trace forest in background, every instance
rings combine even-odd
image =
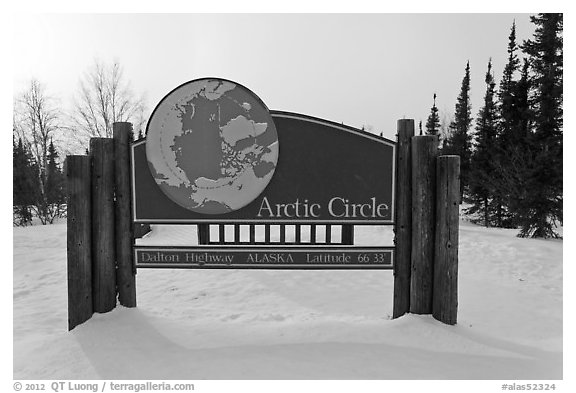
[[[491,59],[487,59],[486,82],[483,104],[474,118],[470,98],[470,64],[466,64],[454,112],[443,123],[436,104],[437,96],[433,94],[433,104],[424,127],[419,127],[421,134],[438,135],[440,154],[457,154],[461,160],[461,200],[467,207],[465,211],[474,222],[485,226],[518,228],[520,237],[559,238],[557,229],[563,222],[563,14],[539,14],[530,17],[535,29],[533,38],[517,43],[515,24],[511,26],[507,47],[508,60],[499,83],[495,82]],[[63,165],[65,155],[86,152],[90,137],[111,137],[113,122],[127,121],[133,123],[136,134],[143,136],[146,120],[147,106],[144,97],[135,94],[118,60],[108,64],[97,59],[81,79],[72,110],[64,112],[57,98],[48,95],[46,87],[39,80],[31,80],[27,88],[14,97],[13,127],[13,225],[30,226],[35,216],[41,224],[49,224],[66,215],[66,195]]]

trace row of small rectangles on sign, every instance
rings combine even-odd
[[[353,225],[347,225],[287,224],[198,224],[199,240],[199,244],[334,244],[351,245],[354,243],[353,234],[354,230]]]

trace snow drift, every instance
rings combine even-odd
[[[522,239],[515,237],[516,231],[482,228],[462,221],[460,232],[459,301],[458,325],[450,326],[439,323],[430,316],[408,315],[392,321],[393,276],[391,271],[213,270],[139,270],[137,276],[138,309],[119,308],[107,314],[95,314],[91,320],[67,333],[66,240],[66,223],[14,229],[13,294],[14,379],[251,379],[443,379],[561,379],[563,346],[562,329],[562,241]],[[186,242],[190,235],[185,227],[159,227],[143,242]],[[380,228],[364,232],[359,240],[365,244],[391,236]]]

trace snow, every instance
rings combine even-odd
[[[407,315],[392,321],[393,276],[391,271],[365,270],[358,271],[250,270],[183,270],[139,269],[137,276],[138,307],[134,309],[119,307],[107,314],[95,314],[92,319],[71,331],[67,332],[66,223],[13,229],[13,379],[160,380],[419,380],[558,380],[563,378],[563,240],[519,239],[514,230],[484,228],[462,221],[460,231],[459,298],[458,325],[447,326],[426,315]],[[139,242],[183,244],[195,238],[193,230],[182,226],[156,226],[151,236]],[[356,236],[363,243],[373,243],[390,238],[389,228],[376,227]],[[491,389],[500,390],[500,384],[494,384]]]

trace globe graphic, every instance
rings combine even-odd
[[[228,213],[242,208],[258,197],[270,182],[277,164],[279,150],[278,137],[272,117],[263,102],[253,92],[238,84],[224,79],[206,78],[188,82],[178,87],[164,97],[155,109],[147,125],[146,144],[146,153],[150,171],[156,183],[166,196],[179,205],[194,212],[211,215]]]

